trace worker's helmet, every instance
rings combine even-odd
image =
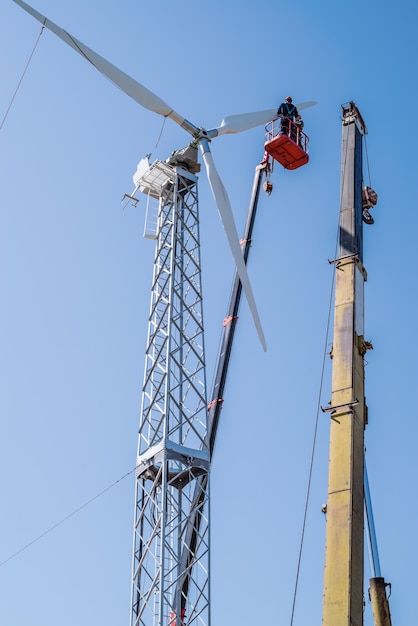
[[[291,96],[287,96],[285,99],[286,102],[292,103],[292,98]]]

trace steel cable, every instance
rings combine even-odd
[[[8,107],[2,120],[0,126],[0,130],[2,129],[6,119],[10,111],[15,99],[24,77],[31,61],[38,44],[43,31],[45,27],[42,24],[41,29],[36,41],[22,74],[17,86],[12,97]]]

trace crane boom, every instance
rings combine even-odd
[[[353,101],[342,106],[342,142],[341,197],[339,232],[339,254],[335,261],[336,275],[333,348],[332,397],[328,410],[331,414],[329,460],[323,611],[322,626],[362,626],[364,605],[364,511],[365,507],[373,555],[373,576],[370,580],[370,590],[375,626],[391,626],[389,606],[386,594],[386,583],[381,576],[375,540],[364,455],[364,434],[367,423],[367,411],[364,388],[364,356],[371,345],[364,337],[364,285],[367,275],[363,262],[363,222],[373,225],[373,220],[367,210],[368,202],[364,203],[364,191],[362,173],[362,136],[368,133],[363,118]]]
[[[218,359],[211,398],[208,409],[208,427],[210,455],[213,455],[227,375],[242,291],[242,286],[237,270],[234,276],[233,285],[221,339]],[[182,599],[181,609],[185,611],[186,603],[189,593],[189,586],[192,573],[192,561],[198,539],[204,511],[202,506],[207,487],[208,475],[202,475],[196,483],[190,514],[185,532],[184,547],[182,553],[182,570],[185,574],[179,582],[179,594]],[[264,161],[256,167],[242,245],[244,260],[246,264],[251,244],[251,239],[256,215],[263,172],[270,167],[268,161]]]
[[[235,330],[242,291],[242,286],[237,272],[235,272],[228,309],[227,315],[224,321],[224,326],[221,341],[218,360],[210,404],[209,405],[208,424],[211,454],[213,452],[221,408],[232,346]],[[242,241],[243,254],[245,263],[247,263],[257,208],[263,173],[270,167],[268,162],[265,159],[261,164],[256,167],[244,234]]]
[[[363,626],[364,538],[364,504],[363,483],[364,461],[364,432],[367,421],[367,411],[364,392],[364,356],[365,352],[364,327],[364,282],[368,278],[363,263],[362,193],[362,137],[367,131],[361,116],[354,103],[343,105],[341,195],[339,238],[339,254],[336,260],[336,278],[334,324],[332,389],[330,430],[329,466],[323,608],[323,626]]]

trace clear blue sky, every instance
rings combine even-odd
[[[394,5],[354,0],[350,5],[302,0],[291,10],[285,2],[178,2],[145,3],[138,0],[33,0],[34,7],[155,92],[197,126],[216,127],[225,115],[274,107],[289,93],[297,101],[318,100],[320,105],[304,113],[305,129],[311,140],[310,164],[295,172],[274,168],[272,196],[261,196],[249,269],[268,344],[268,353],[262,352],[244,301],[238,325],[212,473],[212,625],[290,624],[290,620],[317,405],[330,399],[331,367],[327,358],[322,393],[320,385],[332,275],[338,222],[341,142],[341,104],[354,99],[368,126],[364,179],[380,194],[373,227],[365,227],[366,337],[375,347],[367,356],[366,383],[369,423],[366,431],[367,457],[382,573],[393,586],[391,605],[393,624],[412,625],[415,614],[418,509],[416,499],[418,420],[415,396],[418,354],[416,256],[417,211],[415,109],[417,99],[417,5],[403,0]],[[0,623],[9,626],[127,625],[129,621],[134,481],[132,474],[11,560],[7,559],[134,468],[154,245],[142,237],[145,201],[122,211],[121,196],[133,190],[132,175],[145,153],[164,160],[190,138],[168,119],[158,142],[163,120],[130,100],[50,32],[45,30],[0,135],[0,386],[0,562]],[[294,625],[321,623],[325,520],[320,509],[327,496],[328,417],[321,413]],[[210,386],[233,274],[233,264],[203,172],[200,187],[208,381]],[[263,155],[264,128],[226,137],[213,141],[213,155],[232,202],[239,233],[244,227],[255,167]],[[0,117],[4,116],[40,30],[40,25],[10,0],[0,0]],[[373,624],[370,603],[366,601],[365,626]]]

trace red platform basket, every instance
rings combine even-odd
[[[285,132],[283,132],[283,127],[281,123],[282,117],[269,123],[266,127],[266,133],[267,139],[264,146],[266,152],[270,155],[286,169],[293,170],[305,165],[310,160],[307,151],[309,140],[308,136],[295,124],[289,118],[284,118],[286,121]]]

